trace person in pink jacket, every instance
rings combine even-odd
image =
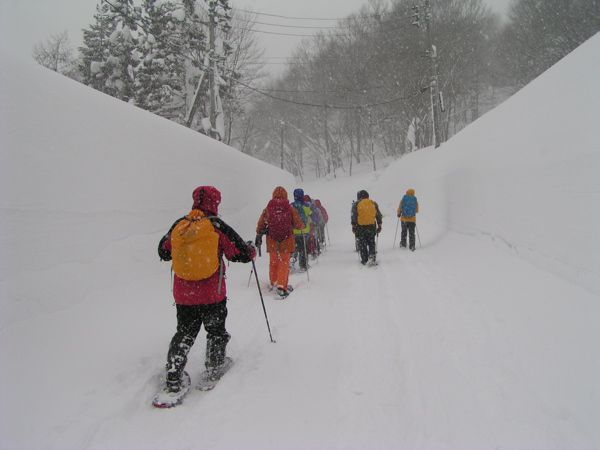
[[[181,388],[188,353],[193,345],[203,324],[207,335],[206,358],[205,363],[207,370],[215,370],[224,362],[227,344],[230,338],[225,326],[227,314],[227,292],[225,278],[225,265],[223,257],[230,261],[246,263],[252,261],[256,254],[254,247],[246,243],[234,230],[218,217],[218,207],[221,201],[221,193],[214,186],[200,186],[193,191],[193,200],[192,213],[197,209],[210,220],[218,236],[218,252],[219,266],[217,271],[210,277],[200,280],[186,280],[174,274],[173,292],[177,313],[177,330],[171,341],[167,355],[165,392],[178,392]],[[162,260],[171,260],[171,252],[172,248],[171,233],[180,221],[185,220],[187,216],[175,222],[169,231],[159,242],[159,255]]]

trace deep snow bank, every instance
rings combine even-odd
[[[600,240],[597,233],[600,228],[600,90],[597,85],[600,78],[600,34],[597,34],[504,103],[463,130],[436,150],[430,149],[411,154],[396,162],[382,176],[380,194],[390,206],[395,205],[406,188],[415,187],[421,204],[421,223],[436,224],[434,233],[441,234],[447,229],[472,235],[489,237],[524,258],[596,293],[600,293]],[[398,187],[394,193],[385,188],[393,179]]]
[[[25,317],[34,310],[52,310],[79,300],[89,287],[112,283],[116,277],[127,276],[111,262],[109,245],[132,236],[163,232],[174,220],[190,208],[192,188],[202,184],[216,185],[223,194],[221,214],[248,237],[254,236],[250,222],[240,220],[245,214],[254,218],[270,195],[275,184],[292,185],[291,175],[190,130],[91,89],[34,64],[4,56],[0,78],[0,236],[1,241],[0,280],[2,324]],[[133,262],[156,258],[151,248],[149,254],[133,255]],[[69,282],[74,278],[86,280],[84,290],[78,289],[83,284]]]

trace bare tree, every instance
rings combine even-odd
[[[70,77],[75,77],[75,62],[74,51],[71,46],[67,31],[51,35],[46,41],[34,45],[32,55],[35,61],[41,65],[54,71]]]
[[[568,1],[560,0],[516,0],[512,3],[509,13],[509,22],[503,33],[501,52],[507,72],[518,86],[522,86],[533,79],[600,30],[600,3],[596,0],[572,0]]]
[[[252,13],[235,11],[232,16],[233,26],[228,35],[225,45],[231,48],[231,52],[223,64],[228,85],[223,96],[223,105],[225,120],[225,143],[230,144],[236,140],[244,148],[253,121],[244,119],[247,107],[254,93],[248,86],[254,84],[265,75],[261,72],[264,66],[262,62],[263,51],[259,46],[254,33],[255,17]],[[234,137],[234,131],[238,129],[238,137]],[[236,127],[238,119],[241,125]]]

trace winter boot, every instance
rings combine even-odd
[[[184,380],[190,376],[184,371],[182,375],[177,374],[173,372],[167,373],[165,385],[165,392],[176,393],[180,392],[184,383]]]
[[[283,299],[288,297],[289,295],[289,291],[281,287],[278,287],[276,291],[277,295],[281,298]]]
[[[187,372],[184,371],[179,378],[175,378],[172,373],[168,374],[164,388],[156,394],[153,400],[153,406],[160,408],[169,408],[180,404],[190,388],[191,382],[190,378]]]

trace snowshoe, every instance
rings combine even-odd
[[[289,295],[294,289],[291,285],[288,285],[286,289],[279,287],[277,288],[276,293],[277,295],[280,299],[284,299],[288,297]]]
[[[152,403],[155,408],[170,408],[179,405],[190,390],[191,382],[190,375],[184,371],[179,386],[171,386],[165,383],[165,387],[159,392],[155,396]]]
[[[223,364],[219,366],[214,368],[210,368],[201,373],[199,382],[196,387],[199,390],[204,391],[208,391],[214,389],[218,382],[228,371],[232,366],[234,362],[232,358],[226,356]]]
[[[276,293],[279,298],[284,299],[288,297],[290,292],[285,289],[278,287],[276,291]]]

